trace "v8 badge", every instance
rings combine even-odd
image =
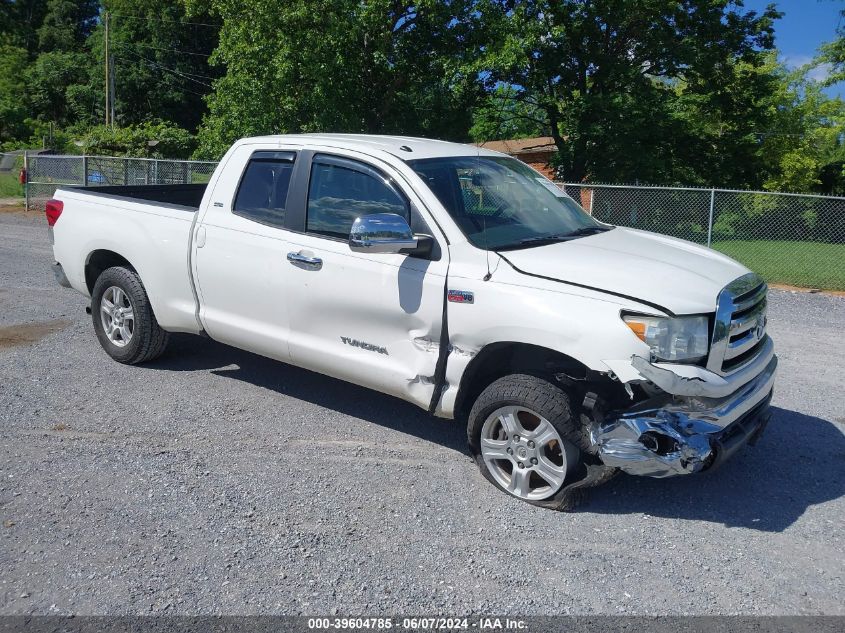
[[[474,303],[474,293],[468,291],[456,290],[448,290],[447,296],[448,302],[463,303]]]

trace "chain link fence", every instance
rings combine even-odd
[[[24,195],[24,188],[20,181],[20,172],[23,166],[24,157],[22,152],[14,152],[12,153],[0,153],[0,207],[18,207]]]
[[[217,162],[90,156],[54,155],[28,156],[27,169],[26,210],[43,210],[46,202],[60,185],[91,186],[118,185],[198,184],[208,182],[216,166]]]
[[[567,183],[556,183],[600,221],[664,234],[711,247],[724,253],[764,276],[768,282],[830,290],[845,290],[845,198],[840,197],[719,189]],[[216,166],[216,162],[86,156],[39,155],[27,157],[27,210],[41,210],[60,184],[81,186],[203,183],[208,181]]]
[[[845,198],[839,197],[734,190],[558,183],[571,196],[600,221],[664,234],[709,246],[724,253],[764,276],[768,282],[830,290],[845,290]]]

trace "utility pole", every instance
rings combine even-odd
[[[109,52],[109,16],[108,12],[104,12],[104,55],[105,77],[105,126],[108,127],[110,123],[111,104],[110,103],[110,75]]]
[[[115,125],[115,109],[116,95],[115,84],[116,68],[114,60],[114,56],[111,56],[109,61],[110,79],[110,124],[113,129]]]

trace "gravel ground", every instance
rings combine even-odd
[[[0,545],[0,613],[142,614],[147,613],[442,614],[844,614],[845,416],[842,401],[845,372],[845,298],[781,291],[771,293],[770,323],[782,359],[773,420],[756,448],[747,448],[721,469],[709,475],[661,481],[622,476],[592,493],[589,502],[573,515],[537,509],[498,492],[480,476],[465,450],[464,427],[434,418],[398,400],[195,337],[179,336],[161,361],[142,367],[125,367],[109,360],[95,339],[82,295],[57,287],[49,271],[50,251],[42,218],[0,213]]]

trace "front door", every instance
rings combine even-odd
[[[396,213],[407,218],[418,233],[422,219],[412,205],[421,203],[385,171],[349,158],[317,154],[311,162],[303,231],[289,234],[289,284],[290,352],[295,363],[348,381],[369,386],[427,407],[434,391],[433,380],[438,357],[447,263],[445,251],[435,259],[424,259],[398,254],[375,254],[352,252],[348,245],[349,230],[357,217],[374,213]]]

